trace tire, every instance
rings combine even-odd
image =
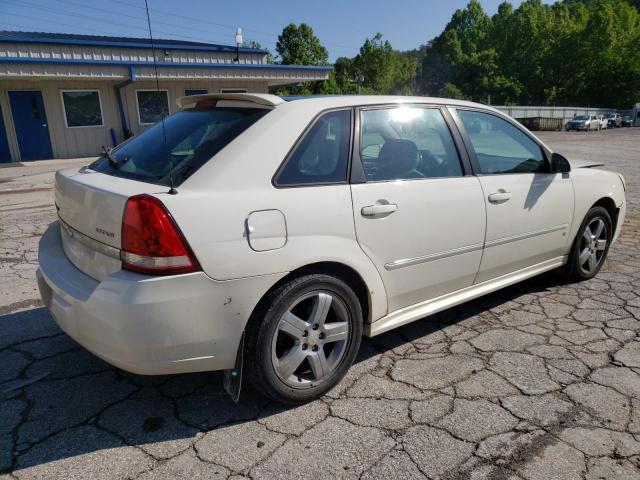
[[[248,379],[255,388],[266,396],[278,402],[288,404],[301,404],[318,398],[332,388],[343,378],[355,359],[361,342],[363,323],[362,308],[354,291],[341,279],[328,274],[309,274],[288,281],[271,292],[254,312],[246,330],[245,371]]]
[[[569,278],[575,281],[583,281],[594,277],[600,270],[606,259],[613,234],[611,216],[605,208],[597,206],[590,209],[587,213],[574,240],[564,272]],[[602,233],[597,229],[600,224],[603,228]]]

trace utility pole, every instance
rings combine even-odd
[[[242,31],[240,27],[239,26],[236,30],[235,38],[236,46],[236,54],[235,63],[239,63],[240,59],[239,57],[240,49],[243,45],[243,40]]]

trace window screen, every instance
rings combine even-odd
[[[541,147],[522,131],[503,119],[491,114],[465,110],[458,110],[458,114],[471,141],[480,165],[481,174],[532,173],[547,171]]]
[[[203,94],[209,93],[207,89],[185,89],[185,96],[191,96]]]
[[[137,91],[136,90],[139,119],[139,124],[153,124],[161,120],[163,116],[167,117],[169,113],[168,92],[162,90],[158,91],[154,90],[141,90]]]
[[[314,184],[339,183],[347,181],[347,175],[351,126],[351,110],[340,110],[326,113],[318,118],[299,143],[276,178],[276,185],[283,186]]]
[[[101,106],[99,92],[96,90],[75,90],[71,91],[61,91],[66,123],[66,127],[78,127],[101,126],[103,125]]]

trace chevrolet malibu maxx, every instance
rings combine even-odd
[[[42,299],[62,329],[90,351],[121,369],[145,375],[217,370],[239,372],[264,394],[280,402],[299,403],[321,396],[344,376],[355,358],[362,336],[375,336],[450,307],[556,268],[575,282],[596,276],[623,221],[626,207],[624,178],[593,163],[570,161],[550,149],[514,120],[487,106],[454,100],[414,97],[360,96],[285,98],[264,94],[209,94],[179,99],[179,111],[80,169],[62,170],[55,175],[55,199],[58,217],[40,240],[38,281]]]

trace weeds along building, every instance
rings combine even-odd
[[[153,49],[149,38],[133,38],[28,32],[0,31],[0,163],[42,159],[83,157],[97,155],[102,146],[113,146],[160,120],[161,112],[172,113],[176,108],[176,99],[183,96],[208,92],[266,92],[272,86],[327,79],[331,67],[268,64],[266,50],[175,40],[155,39]],[[160,90],[157,92],[154,64],[155,53]]]

